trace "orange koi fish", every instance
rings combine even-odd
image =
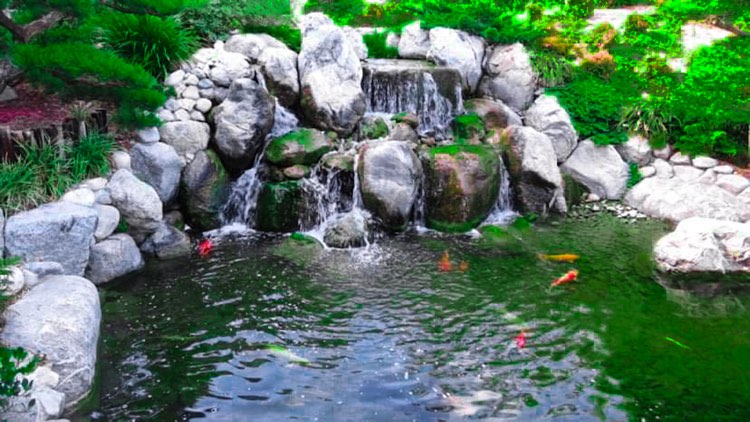
[[[574,281],[577,277],[579,273],[578,269],[574,269],[569,271],[559,278],[552,282],[551,287],[557,286],[568,283]]]
[[[520,334],[516,337],[516,344],[519,349],[524,348],[526,344],[526,337],[525,330],[522,330]]]
[[[564,254],[541,254],[541,253],[537,255],[540,259],[549,261],[558,262],[564,262],[573,263],[580,258],[580,255],[568,253]]]
[[[461,272],[465,272],[469,270],[469,263],[466,261],[461,261],[459,265],[459,269]]]
[[[441,272],[450,272],[452,268],[452,263],[451,265],[450,257],[448,251],[444,251],[444,252],[441,258],[438,263],[438,270]]]
[[[212,251],[213,247],[213,242],[209,239],[203,239],[198,245],[198,252],[199,256],[204,257],[206,256]]]

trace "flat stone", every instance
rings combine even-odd
[[[692,161],[692,165],[697,168],[706,169],[715,167],[719,164],[718,160],[710,157],[704,156],[696,156]]]
[[[730,174],[734,173],[734,169],[732,166],[728,165],[721,165],[717,166],[712,168],[712,169],[715,173],[720,174]]]
[[[743,191],[750,185],[750,181],[743,176],[739,175],[719,175],[717,178],[716,185],[730,192],[735,195],[739,195]]]

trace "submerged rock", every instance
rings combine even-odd
[[[128,234],[115,234],[103,241],[94,245],[91,249],[91,256],[86,271],[86,277],[91,280],[94,284],[102,284],[129,273],[137,270],[143,267],[144,262],[139,249],[134,240]]]
[[[180,196],[184,216],[189,225],[198,230],[209,230],[217,228],[221,225],[220,216],[221,210],[231,191],[231,181],[218,156],[211,150],[199,152],[194,160],[184,169],[182,177]]]
[[[568,173],[578,182],[587,187],[590,192],[597,194],[600,198],[613,199],[620,199],[624,195],[629,175],[628,165],[622,159],[613,146],[598,146],[588,139],[580,142],[570,157],[559,167],[563,172]]]
[[[410,217],[423,175],[421,164],[408,142],[390,141],[368,143],[361,149],[359,164],[359,179],[364,205],[375,216],[381,220],[383,224],[388,230],[397,231],[405,229]]]
[[[192,247],[190,240],[187,234],[168,224],[162,223],[159,229],[141,245],[141,251],[149,255],[157,258],[161,260],[166,260],[189,255]]]
[[[324,241],[329,247],[339,248],[360,247],[365,246],[367,243],[369,224],[368,223],[368,215],[358,210],[354,210],[350,212],[336,217],[335,220],[329,222],[325,230]]]
[[[334,144],[329,136],[319,130],[303,128],[272,140],[269,144],[266,150],[266,159],[271,163],[278,166],[285,167],[298,164],[303,165],[313,165],[317,163],[324,154],[330,151],[334,148]]]
[[[507,46],[500,45],[488,48],[487,58],[484,65],[485,72],[480,83],[478,91],[480,95],[501,101],[517,112],[524,112],[533,101],[537,83],[537,76],[531,65],[530,57],[521,43]]]
[[[500,161],[494,149],[490,147],[474,145],[449,145],[431,149],[424,167],[426,182],[426,220],[428,227],[447,232],[465,232],[477,226],[486,218],[498,197],[500,182]]]
[[[750,224],[724,221],[697,217],[691,217],[679,223],[675,231],[661,238],[656,244],[654,250],[655,259],[660,270],[672,272],[750,272]]]

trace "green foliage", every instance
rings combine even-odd
[[[172,69],[175,64],[190,57],[193,52],[197,47],[196,37],[190,32],[183,29],[177,19],[173,17],[162,18],[150,15],[140,15],[117,13],[112,13],[104,16],[101,23],[102,27],[100,40],[108,48],[121,57],[132,63],[139,65],[156,78],[164,78]]]
[[[301,48],[302,37],[301,32],[298,28],[290,26],[286,24],[272,25],[263,25],[251,24],[243,27],[243,31],[246,33],[263,33],[272,36],[285,44],[291,49],[296,52],[299,52]]]
[[[126,233],[128,232],[129,226],[127,222],[124,218],[121,218],[116,229],[116,233]]]
[[[366,10],[364,0],[308,0],[304,7],[305,13],[318,12],[324,12],[339,25],[350,25],[358,17],[363,15]]]
[[[210,0],[204,7],[187,9],[180,14],[180,19],[186,28],[190,28],[200,39],[204,44],[212,45],[214,41],[226,39],[232,30],[243,28],[247,32],[260,32],[249,28],[271,28],[281,25],[274,34],[269,34],[280,39],[285,39],[284,32],[287,29],[298,32],[296,28],[289,27],[290,16],[289,0]]]
[[[627,182],[627,188],[632,188],[642,180],[643,180],[643,176],[640,172],[639,167],[637,163],[629,163],[629,176]]]
[[[388,46],[386,42],[389,32],[378,31],[372,33],[363,35],[363,39],[368,48],[368,57],[371,58],[387,59],[398,58],[398,48]]]
[[[592,15],[595,5],[593,0],[567,0],[565,10],[568,15],[577,19],[586,19]]]
[[[115,141],[111,137],[101,134],[95,133],[81,139],[69,149],[68,156],[69,167],[74,180],[78,181],[90,177],[105,175],[110,171],[109,157],[117,148]]]
[[[674,117],[665,103],[656,99],[648,98],[623,107],[620,125],[631,135],[639,135],[649,140],[650,145],[656,149],[664,148],[667,144],[670,129],[674,124]]]
[[[569,60],[559,54],[545,50],[537,50],[531,52],[531,61],[534,68],[541,80],[544,87],[554,87],[562,85],[570,81],[574,72],[573,66]]]

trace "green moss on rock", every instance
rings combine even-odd
[[[369,122],[363,123],[360,128],[360,137],[363,139],[377,139],[385,137],[389,134],[389,129],[387,124],[383,119],[378,117]]]
[[[304,210],[304,204],[300,182],[296,180],[282,182],[268,183],[264,184],[259,195],[257,203],[257,211],[256,226],[259,230],[275,232],[292,232],[299,229],[299,220]]]
[[[453,122],[453,132],[456,143],[462,144],[460,143],[478,144],[482,142],[486,135],[486,130],[485,125],[481,118],[476,113],[470,113],[465,115],[457,116]]]
[[[195,159],[186,167],[181,178],[180,197],[184,216],[189,225],[198,230],[209,230],[217,228],[221,225],[220,216],[221,210],[231,190],[231,179],[217,154],[211,150],[205,150],[197,154]]]
[[[275,139],[271,141],[266,151],[266,160],[275,165],[282,167],[288,167],[296,164],[309,165],[313,165],[326,153],[332,150],[334,146],[331,138],[324,133],[314,129],[300,129]]]

